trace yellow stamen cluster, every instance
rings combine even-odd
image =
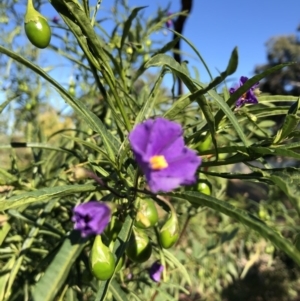
[[[168,167],[168,164],[164,156],[162,155],[158,155],[151,157],[149,162],[150,164],[151,169],[155,170],[159,170],[164,169]]]

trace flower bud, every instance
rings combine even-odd
[[[138,230],[137,228],[134,228],[126,250],[126,254],[128,258],[135,262],[141,263],[146,261],[150,258],[152,251],[152,247],[148,237],[142,230]]]
[[[175,244],[179,237],[179,226],[177,217],[175,212],[171,212],[171,213],[168,219],[161,229],[159,235],[159,240],[162,247],[166,249],[170,248]]]
[[[24,24],[25,32],[30,42],[35,46],[39,48],[45,48],[49,45],[51,38],[51,30],[46,18],[38,12],[35,9],[33,5],[32,0],[28,0],[27,6],[27,10],[25,16],[25,20]]]
[[[99,280],[108,280],[113,274],[115,267],[115,260],[114,256],[107,246],[106,247],[103,243],[100,235],[96,235],[93,246],[89,256],[89,260],[90,268],[94,276]]]
[[[142,229],[146,229],[152,227],[157,223],[158,219],[158,213],[154,202],[150,199],[140,199],[139,202],[136,217],[135,226]]]

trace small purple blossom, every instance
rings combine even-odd
[[[254,92],[258,87],[259,83],[257,83],[254,85],[238,99],[236,103],[236,107],[240,107],[247,103],[252,104],[257,104],[258,102],[257,98]],[[234,88],[230,88],[229,92],[232,94],[240,87],[245,84],[245,83],[248,79],[247,77],[243,76],[241,76],[240,79],[239,85],[238,85]]]
[[[160,282],[161,280],[161,275],[164,269],[164,266],[162,265],[157,261],[152,264],[152,265],[149,269],[149,275],[152,280],[156,282]]]
[[[52,22],[56,24],[58,24],[60,20],[61,19],[57,16],[55,16],[52,18]]]
[[[195,173],[198,167],[201,163],[201,158],[197,156],[196,152],[186,147],[184,143],[183,134],[183,130],[180,124],[168,120],[160,117],[155,119],[149,119],[135,127],[129,134],[129,139],[133,153],[138,164],[145,175],[148,184],[151,191],[156,194],[159,191],[168,192],[182,185],[190,185],[195,183],[196,179]]]
[[[165,23],[167,28],[168,28],[172,27],[173,23],[172,19],[170,19],[165,22],[167,23]],[[170,12],[168,12],[167,15],[168,16],[172,15],[172,13]]]
[[[105,204],[97,201],[89,201],[91,202],[84,203],[76,206],[73,210],[73,215],[72,220],[75,224],[73,229],[81,231],[81,236],[84,237],[92,235],[97,235],[102,233],[108,224],[110,220],[111,216],[111,211],[109,207]]]

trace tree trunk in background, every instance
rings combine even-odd
[[[174,24],[174,30],[179,33],[182,34],[185,22],[192,9],[193,0],[181,0],[181,12],[186,12],[186,15],[182,15],[178,17]],[[174,56],[175,60],[179,63],[181,63],[180,44],[180,39],[177,44],[174,47],[175,52],[177,49],[178,53],[174,52]],[[182,82],[178,77],[178,96],[182,95],[183,91],[183,86]],[[177,35],[175,33],[173,39],[176,39]]]

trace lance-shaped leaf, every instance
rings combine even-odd
[[[175,193],[169,194],[170,197],[180,199],[186,200],[193,204],[197,206],[205,206],[213,209],[217,211],[233,218],[239,222],[247,226],[251,229],[257,231],[260,235],[266,239],[270,240],[273,244],[284,252],[289,256],[300,266],[300,252],[296,248],[291,242],[280,235],[262,221],[256,217],[245,211],[235,207],[227,202],[222,201],[208,195],[197,192],[191,191],[180,193]]]
[[[299,123],[300,117],[297,116],[297,112],[299,108],[299,101],[300,99],[298,99],[290,108],[287,115],[285,117],[284,122],[282,126],[278,131],[276,135],[274,140],[274,144],[281,142],[283,140],[289,136],[297,127]]]

